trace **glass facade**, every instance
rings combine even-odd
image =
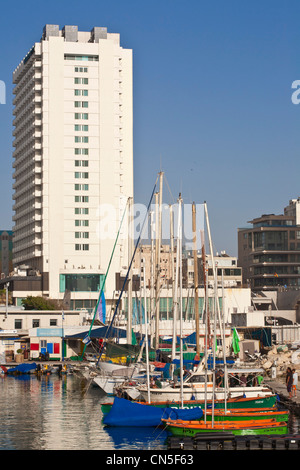
[[[160,320],[173,320],[173,299],[170,297],[163,297],[159,299],[160,307]],[[184,297],[182,300],[183,320],[190,321],[195,319],[194,297]],[[142,299],[141,304],[139,299],[134,298],[132,299],[133,313],[133,323],[137,324],[141,322],[141,318],[144,323],[144,299]],[[201,320],[204,308],[204,298],[199,296],[199,315]],[[124,300],[124,312],[127,317],[128,311],[128,301],[127,296]],[[214,298],[209,297],[209,311],[212,312],[214,305]],[[150,300],[151,299],[147,298],[147,304],[148,320],[150,315]],[[219,305],[221,311],[222,308],[222,299],[220,296],[219,301]],[[178,313],[179,316],[179,310]]]
[[[71,292],[100,292],[101,286],[104,279],[104,275],[96,274],[60,274],[60,292],[64,292],[67,290]]]

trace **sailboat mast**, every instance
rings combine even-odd
[[[176,354],[177,330],[178,308],[178,287],[180,256],[180,242],[179,240],[180,236],[180,232],[181,204],[179,199],[178,210],[177,233],[176,257],[175,277],[174,286],[173,309],[173,331],[172,352],[171,356],[172,362],[175,358]]]
[[[154,274],[155,264],[155,252],[154,239],[155,235],[154,224],[154,213],[152,210],[150,213],[150,222],[151,244],[151,254],[150,275],[150,336],[154,338],[154,333],[152,325],[153,322],[151,320],[153,319],[155,308],[155,291],[154,280],[155,272]]]
[[[212,427],[214,424],[214,406],[215,386],[215,371],[216,373],[215,366],[216,362],[215,359],[215,355],[216,333],[216,315],[215,308],[214,309],[214,339],[212,347],[213,353],[213,365],[212,369],[213,377],[213,383],[212,404]],[[214,273],[215,270],[213,252],[212,242],[211,237],[210,227],[207,209],[207,205],[204,201],[204,206],[206,218],[206,223],[209,241],[210,251],[212,263],[212,267]],[[215,303],[214,302],[214,307],[215,307]]]
[[[225,320],[224,299],[224,283],[223,268],[221,268],[222,278],[222,309],[223,329],[223,350],[224,370],[224,381],[225,401],[225,414],[227,411],[227,399],[226,399],[228,387],[228,375],[227,371],[226,352],[226,344],[225,339],[226,341],[225,328]]]
[[[128,295],[127,300],[128,307],[127,328],[127,343],[132,345],[132,269],[130,269],[128,277],[127,292]],[[133,199],[134,198],[130,197],[128,203],[128,265],[129,267],[132,258],[133,248],[133,226],[132,219],[133,203]]]
[[[197,238],[196,215],[196,206],[194,202],[192,205],[192,220],[193,240],[194,250],[193,248],[194,268],[194,286],[195,292],[194,299],[195,319],[196,329],[195,327],[196,335],[196,354],[200,359],[200,346],[199,333],[200,335],[199,326],[199,308],[198,285],[198,268],[197,245]]]
[[[146,275],[146,271],[145,260],[143,257],[142,262],[143,268],[144,290],[144,301],[145,323],[145,341],[146,365],[147,385],[147,389],[148,403],[150,403],[150,384],[149,363],[149,354],[148,333],[148,323],[147,302],[147,294]]]
[[[160,281],[161,280],[160,273],[160,255],[162,236],[162,203],[163,181],[163,177],[164,173],[160,171],[159,176],[159,192],[158,194],[159,198],[158,202],[156,215],[158,224],[156,235],[156,291],[155,314],[155,349],[157,350],[159,347],[159,330],[160,308],[160,286],[161,288]]]
[[[205,295],[205,299],[208,298],[208,274],[206,265],[206,261],[205,242],[204,232],[205,231],[201,230],[201,239],[202,255],[203,273],[204,283]],[[205,312],[207,323],[207,337],[208,343],[205,343],[209,346],[211,346],[211,330],[210,325],[209,308],[208,301],[207,303],[205,311]]]
[[[182,284],[182,199],[180,194],[179,201],[179,205],[180,209],[179,213],[180,219],[179,242],[179,252],[178,254],[179,258],[180,276],[180,382],[181,404],[182,409],[183,407],[184,398],[183,391],[183,319]]]
[[[222,336],[223,324],[221,320],[220,309],[218,298],[218,292],[217,275],[216,268],[214,260],[212,243],[207,208],[206,201],[204,205],[207,222],[207,227],[209,239],[210,251],[211,256],[212,268],[214,276],[215,284],[215,299],[214,306],[215,304],[214,321],[214,339],[213,350],[214,354],[213,356],[214,360],[213,371],[213,393],[214,395],[215,383],[215,358],[216,340],[217,322],[216,318],[216,314],[218,314],[218,319],[220,335]],[[225,409],[227,405],[227,400],[226,391],[224,388]],[[225,344],[223,347],[223,356],[224,354]],[[224,359],[224,366],[226,362],[226,356]],[[212,413],[212,423],[214,418]],[[214,407],[214,401],[213,403],[213,409]],[[227,380],[225,376],[225,381]]]
[[[206,264],[205,241],[204,230],[201,230],[200,234],[201,234],[202,258],[203,267],[204,285],[205,295],[204,299],[204,303],[205,309],[204,308],[205,318],[205,348],[204,353],[205,375],[205,385],[208,381],[208,365],[207,361],[208,357],[208,350],[211,346],[211,342],[210,315],[209,305],[208,290],[208,276]],[[204,407],[205,411],[204,418],[205,424],[207,419],[207,385],[205,388],[205,403]]]
[[[172,289],[172,300],[174,297],[174,226],[173,209],[172,205],[169,206],[170,212],[170,252],[171,260],[170,258],[171,264],[170,262],[171,267],[171,271]]]

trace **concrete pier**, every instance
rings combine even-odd
[[[300,386],[296,392],[296,397],[290,398],[286,386],[284,377],[283,379],[268,379],[264,381],[265,385],[272,389],[273,393],[277,394],[279,396],[280,400],[285,407],[292,411],[296,414],[300,416]]]

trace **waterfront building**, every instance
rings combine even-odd
[[[237,264],[237,258],[229,255],[224,251],[219,254],[214,255],[214,260],[216,268],[217,280],[219,286],[223,283],[224,287],[242,287],[242,269]],[[160,255],[159,270],[163,289],[164,288],[172,287],[172,278],[173,280],[176,264],[176,246],[173,255],[169,244],[162,244],[160,251]],[[141,272],[141,260],[145,259],[145,269],[146,285],[151,286],[151,261],[152,257],[151,250],[151,245],[141,245],[137,250],[136,256],[134,262],[134,266],[137,272]],[[194,260],[192,250],[184,250],[182,264],[183,287],[189,288],[194,286]],[[214,285],[214,275],[212,267],[212,259],[211,255],[206,255],[206,262],[209,285]],[[203,285],[204,281],[202,255],[199,250],[197,254],[198,266],[198,275],[199,285]],[[143,286],[143,279],[144,273],[142,273],[141,281]]]
[[[83,310],[72,310],[66,311],[56,310],[40,311],[36,310],[26,311],[20,307],[10,306],[7,308],[0,306],[0,363],[11,362],[15,357],[18,350],[29,351],[28,357],[35,359],[45,348],[49,353],[51,358],[62,358],[63,348],[63,338],[68,334],[90,328],[88,312]],[[96,319],[95,324],[99,326],[100,322]]]
[[[55,299],[68,299],[70,308],[82,308],[95,304],[103,277],[107,269],[126,201],[133,196],[133,115],[132,92],[132,50],[121,47],[119,33],[109,33],[105,27],[95,27],[90,31],[79,31],[77,26],[65,26],[61,29],[56,25],[47,24],[44,28],[41,40],[35,43],[13,72],[14,94],[14,141],[13,164],[14,192],[13,263],[16,277],[24,277],[14,294],[15,303],[19,305],[28,292],[33,295],[41,295]],[[115,288],[115,274],[128,264],[127,237],[119,238],[106,285],[107,300],[112,299]],[[109,213],[109,233],[104,233]],[[34,277],[36,282],[34,290],[30,289]],[[28,280],[28,272],[33,278]]]
[[[12,246],[13,232],[10,230],[4,230],[0,231],[0,268],[1,278],[8,276],[10,272],[11,272],[13,267],[12,262]]]
[[[172,286],[173,272],[175,268],[176,262],[176,247],[175,247],[173,255],[169,244],[162,244],[160,248],[159,265],[160,281],[163,287]],[[151,245],[147,245],[145,244],[138,247],[134,261],[134,267],[137,272],[141,272],[141,284],[144,285],[144,275],[145,277],[146,285],[149,286],[151,285],[151,276],[155,277],[155,266],[152,274],[152,268],[151,270],[152,263],[152,259],[154,259],[154,256],[152,256],[152,249]]]
[[[238,228],[238,264],[243,268],[243,280],[251,287],[253,291],[268,290],[272,290],[299,289],[300,285],[300,198],[289,200],[289,206],[284,208],[284,214],[279,215],[269,214],[265,214],[250,221],[252,228]]]
[[[229,287],[242,287],[242,268],[238,266],[238,262],[236,257],[228,255],[224,250],[220,254],[218,252],[213,256],[217,279],[218,286]],[[183,282],[186,287],[194,286],[194,262],[193,253],[189,250],[185,252],[183,260]],[[210,286],[215,284],[214,275],[212,264],[212,255],[205,255],[205,267],[208,278],[208,283]],[[202,257],[202,253],[197,253],[198,271],[199,286],[204,284],[204,271]]]

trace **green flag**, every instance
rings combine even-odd
[[[233,329],[233,333],[232,344],[234,353],[237,354],[240,350],[239,343],[240,339],[238,334],[236,328]]]

